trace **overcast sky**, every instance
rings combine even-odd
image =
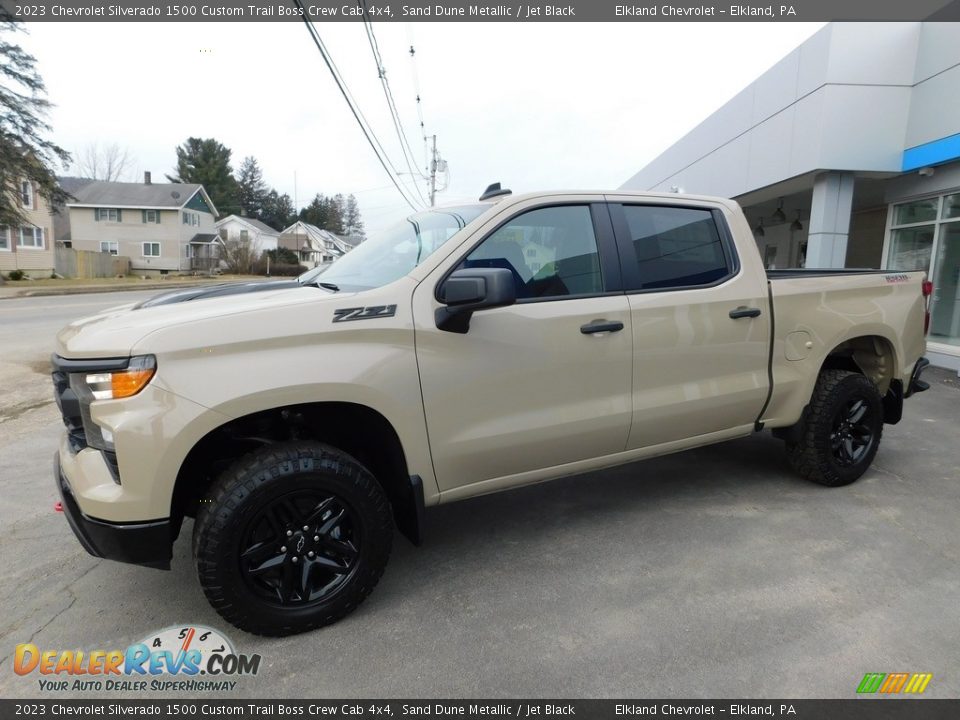
[[[427,134],[437,133],[439,151],[449,164],[450,189],[438,195],[438,203],[476,198],[486,185],[497,180],[516,191],[568,188],[615,188],[821,27],[819,23],[623,23],[376,23],[375,32],[396,102],[421,169],[425,161],[415,104],[414,66],[417,73]],[[35,55],[55,109],[51,115],[54,140],[72,152],[94,141],[124,145],[136,160],[129,180],[149,169],[157,181],[174,168],[176,146],[190,136],[214,137],[232,149],[235,169],[247,154],[258,158],[268,183],[305,205],[315,193],[356,193],[369,233],[393,221],[407,208],[372,153],[301,22],[272,23],[34,23],[20,41]],[[350,89],[399,170],[406,171],[362,23],[337,23],[316,25]]]

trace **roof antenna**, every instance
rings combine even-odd
[[[508,195],[513,192],[509,189],[502,189],[500,181],[495,183],[490,184],[479,198],[480,202],[486,200],[496,197]]]

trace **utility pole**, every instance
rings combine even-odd
[[[432,137],[431,165],[430,168],[430,204],[432,208],[435,204],[436,184],[436,176],[438,164],[436,146],[436,137],[435,133]]]

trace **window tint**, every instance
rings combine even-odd
[[[704,285],[720,280],[730,273],[730,266],[726,257],[720,235],[710,211],[686,208],[651,206],[632,206],[624,205],[623,209],[636,255],[641,289],[682,287]]]
[[[556,297],[597,293],[602,292],[602,282],[596,241],[589,206],[559,206],[531,210],[516,217],[487,238],[461,263],[460,268],[502,268],[510,270],[514,277],[518,299]]]

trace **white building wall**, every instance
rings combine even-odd
[[[796,49],[624,184],[623,190],[669,190],[675,186],[685,191],[735,197],[786,179],[825,169],[890,172],[900,171],[905,138],[912,119],[910,109],[923,23],[841,23],[829,25]],[[951,59],[950,53],[933,54],[923,62],[928,71]],[[924,121],[913,120],[918,137]],[[957,39],[960,46],[960,28],[951,28]]]

